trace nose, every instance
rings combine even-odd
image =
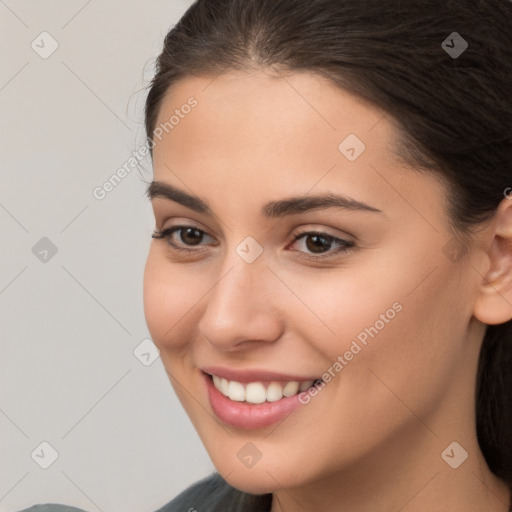
[[[221,278],[217,282],[205,298],[206,304],[203,314],[198,323],[198,329],[213,346],[222,351],[235,351],[256,346],[261,343],[275,342],[282,335],[283,313],[278,306],[278,293],[279,281],[261,260],[249,263],[235,255],[230,264],[224,271]]]

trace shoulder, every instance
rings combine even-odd
[[[229,485],[217,472],[189,486],[171,501],[155,512],[270,512],[272,494],[258,495],[252,495],[238,490]],[[39,504],[17,512],[87,512],[82,509],[66,505],[56,504]]]
[[[66,505],[48,503],[50,504],[42,504],[31,506],[30,508],[24,509],[17,512],[85,512],[85,510],[74,507]]]
[[[261,495],[251,495],[238,490],[229,485],[217,472],[191,485],[170,502],[155,512],[250,512],[269,512],[271,503],[271,494]]]

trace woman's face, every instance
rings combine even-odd
[[[144,300],[147,325],[175,390],[219,472],[234,486],[253,494],[301,486],[346,471],[403,470],[403,461],[430,462],[428,473],[454,471],[441,459],[441,452],[454,440],[468,447],[474,432],[473,402],[477,357],[483,330],[472,314],[480,275],[473,270],[484,267],[483,255],[471,251],[467,261],[457,258],[445,211],[445,186],[432,174],[401,167],[393,154],[395,126],[389,116],[310,73],[295,73],[279,79],[262,71],[190,78],[176,84],[164,99],[157,122],[154,152],[154,181],[151,192],[157,231],[186,226],[151,242],[144,278]],[[302,393],[316,378],[324,381]],[[219,392],[207,374],[215,374]]]

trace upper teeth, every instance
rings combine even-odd
[[[306,390],[312,386],[314,382],[313,380],[301,382],[293,381],[282,384],[278,382],[271,382],[267,387],[261,382],[253,382],[245,384],[236,381],[232,381],[213,375],[213,382],[216,388],[224,395],[235,401],[244,401],[256,404],[262,403],[266,401],[273,402],[282,399],[283,397],[289,397]]]

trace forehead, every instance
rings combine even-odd
[[[433,181],[432,173],[413,173],[410,168],[402,167],[393,152],[397,133],[395,120],[373,105],[337,87],[325,78],[309,73],[297,73],[282,75],[261,71],[228,72],[218,76],[191,77],[174,84],[163,99],[155,127],[162,127],[161,140],[156,138],[153,152],[155,178],[183,186],[182,181],[193,185],[197,194],[204,196],[238,191],[247,198],[259,195],[271,200],[277,194],[303,194],[315,187],[315,192],[337,190],[370,202],[380,208],[397,199],[397,185],[400,193],[413,199],[415,189],[420,188],[425,192],[425,181]]]
[[[226,73],[216,76],[205,76],[185,78],[172,86],[164,96],[156,125],[165,125],[174,113],[184,108],[192,96],[198,103],[189,116],[195,119],[194,128],[196,138],[207,139],[207,135],[220,141],[222,137],[242,141],[247,134],[258,134],[260,138],[251,141],[253,147],[266,134],[264,142],[279,141],[301,135],[316,141],[325,138],[325,142],[336,141],[348,133],[356,133],[362,139],[372,139],[373,144],[386,141],[381,140],[386,134],[389,138],[394,136],[394,121],[380,109],[336,86],[325,78],[306,72],[297,72],[285,75],[263,70],[252,70]],[[178,131],[174,125],[173,132],[185,131],[182,126]],[[378,124],[379,130],[373,131]]]
[[[296,73],[285,75],[278,75],[263,71],[232,72],[214,77],[195,77],[187,78],[173,85],[164,96],[155,127],[161,128],[162,140],[157,142],[154,152],[157,159],[161,156],[175,159],[188,150],[190,158],[216,157],[216,161],[247,155],[256,156],[265,161],[286,153],[298,160],[318,162],[321,153],[330,159],[339,157],[339,144],[350,135],[355,135],[368,148],[386,151],[391,144],[394,133],[393,126],[383,112],[338,88],[324,78],[308,73]],[[188,106],[192,97],[196,104],[192,109]]]

